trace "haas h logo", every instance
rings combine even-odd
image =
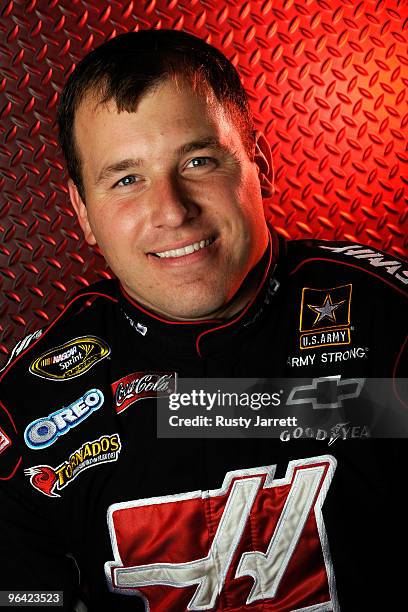
[[[188,493],[115,504],[108,509],[108,516],[114,559],[104,565],[110,591],[142,597],[148,612],[218,611],[239,612],[244,610],[260,612],[318,612],[339,611],[335,589],[334,576],[321,512],[321,508],[336,466],[335,459],[329,455],[310,459],[290,461],[285,478],[274,481],[276,465],[227,473],[221,490]]]

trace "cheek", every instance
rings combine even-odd
[[[91,221],[91,226],[100,246],[106,245],[120,250],[122,243],[124,247],[126,242],[140,236],[143,225],[143,221],[135,213],[134,208],[125,205],[119,206],[99,207],[94,214]]]
[[[241,186],[240,192],[238,196],[241,204],[243,214],[245,218],[250,224],[255,226],[264,221],[264,208],[258,177],[250,175]]]
[[[253,213],[254,205],[260,197],[259,182],[256,174],[251,170],[243,171],[238,175],[221,177],[217,185],[218,194],[224,204],[224,208],[228,215],[232,215],[234,221],[244,220],[252,217]]]

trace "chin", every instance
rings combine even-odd
[[[169,317],[176,319],[183,319],[188,320],[217,318],[216,313],[224,304],[224,299],[216,300],[209,300],[207,295],[207,299],[200,299],[198,296],[195,300],[190,299],[184,301],[182,296],[178,302],[165,305],[163,307],[164,312],[167,312]],[[182,306],[179,302],[183,300]]]

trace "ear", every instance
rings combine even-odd
[[[68,182],[68,187],[71,203],[73,207],[84,235],[86,242],[90,245],[95,245],[96,241],[88,220],[88,212],[85,204],[82,199],[74,182],[70,178]]]
[[[258,167],[259,176],[261,188],[261,193],[263,198],[268,198],[274,195],[275,191],[274,178],[274,171],[272,153],[269,143],[262,132],[256,131],[255,134],[255,151],[254,160]]]

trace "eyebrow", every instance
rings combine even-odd
[[[96,178],[96,185],[106,180],[115,174],[133,169],[138,167],[143,166],[143,160],[139,158],[128,158],[105,166]],[[184,144],[175,150],[177,158],[192,152],[208,148],[219,151],[227,151],[226,147],[221,144],[217,138],[211,137],[208,137]]]
[[[112,164],[105,166],[98,175],[96,180],[96,184],[103,182],[115,174],[133,169],[136,167],[140,167],[143,163],[141,159],[136,159],[128,158]]]
[[[176,150],[176,154],[179,156],[198,150],[202,149],[209,148],[223,151],[227,149],[223,146],[217,138],[213,137],[207,137],[199,140],[190,142],[183,145]]]

